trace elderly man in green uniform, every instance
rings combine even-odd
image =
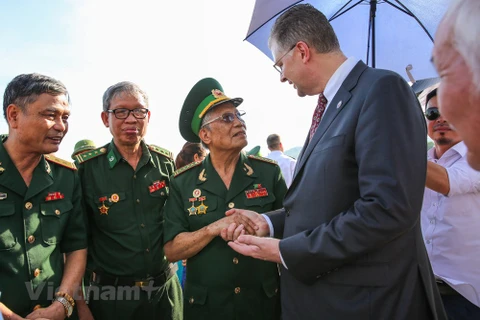
[[[224,320],[237,319],[279,319],[278,269],[276,264],[257,260],[239,255],[229,247],[220,235],[222,229],[233,226],[233,216],[226,217],[225,212],[232,208],[253,208],[262,212],[281,208],[283,199],[287,189],[278,166],[274,161],[256,156],[247,156],[242,150],[247,144],[246,126],[242,117],[245,113],[236,109],[243,99],[226,97],[220,84],[212,78],[204,78],[192,88],[185,101],[180,116],[180,133],[189,142],[201,142],[211,151],[203,161],[188,165],[176,171],[170,185],[170,196],[166,204],[165,217],[165,252],[170,262],[188,258],[188,266],[185,287],[185,319],[220,319]]]
[[[110,131],[113,137],[111,142],[100,148],[76,156],[83,189],[90,229],[90,238],[88,270],[92,272],[91,285],[87,292],[90,309],[95,319],[132,319],[182,319],[182,294],[175,267],[166,260],[163,249],[163,206],[169,194],[170,176],[174,170],[174,162],[171,152],[153,145],[147,145],[144,140],[150,117],[148,98],[146,93],[133,82],[120,82],[108,88],[103,97],[103,111],[101,115],[103,123]]]
[[[71,315],[75,304],[74,298],[79,286],[85,267],[87,253],[86,220],[83,208],[80,181],[75,166],[70,162],[48,155],[57,151],[62,140],[68,130],[68,120],[70,112],[69,95],[64,85],[55,79],[39,74],[23,74],[14,78],[6,87],[3,104],[4,115],[9,127],[9,134],[0,144],[0,288],[2,292],[0,310],[5,319],[36,319],[40,318],[63,319]]]

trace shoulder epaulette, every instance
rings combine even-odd
[[[61,166],[65,167],[72,170],[77,170],[77,168],[74,163],[64,160],[52,155],[46,155],[44,156],[46,160],[57,164]]]
[[[248,155],[248,158],[253,159],[259,160],[265,162],[272,164],[278,165],[277,161],[271,159],[258,156],[252,155]]]
[[[172,152],[169,151],[165,149],[155,145],[149,145],[148,148],[152,151],[158,153],[167,157],[173,160],[173,156]]]
[[[79,162],[77,163],[82,163],[89,160],[97,157],[107,152],[107,150],[105,147],[101,147],[96,149],[84,152],[75,156],[75,159]]]
[[[190,169],[199,165],[203,162],[201,161],[196,161],[198,162],[193,162],[180,168],[173,173],[173,176],[176,177],[181,174],[189,170]]]

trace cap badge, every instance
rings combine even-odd
[[[221,98],[226,98],[225,94],[221,91],[218,89],[213,89],[212,92],[212,94],[216,99]]]

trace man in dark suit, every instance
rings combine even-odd
[[[258,225],[257,235],[270,235],[276,238],[266,238],[244,235],[228,244],[242,254],[281,264],[281,292],[283,319],[446,319],[445,315],[422,239],[419,221],[426,175],[426,135],[425,122],[419,104],[409,86],[399,75],[389,71],[369,68],[363,62],[344,56],[334,32],[325,16],[310,5],[299,5],[291,8],[277,19],[270,36],[269,45],[276,60],[275,67],[280,73],[280,80],[292,84],[300,96],[319,95],[319,100],[305,144],[299,158],[291,186],[284,200],[284,208],[261,216],[248,211],[230,210],[227,214],[241,211],[246,218],[235,222]],[[222,231],[222,238],[232,241],[235,235],[230,228]]]

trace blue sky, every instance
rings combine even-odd
[[[146,90],[150,97],[152,115],[146,141],[166,148],[177,154],[184,142],[178,131],[178,116],[185,97],[194,83],[205,77],[213,77],[219,80],[228,96],[243,97],[245,101],[241,108],[247,112],[248,149],[261,144],[263,155],[267,154],[266,137],[273,132],[281,134],[286,148],[302,145],[316,104],[316,97],[299,98],[290,86],[280,83],[271,61],[250,43],[244,40],[255,0],[232,1],[218,0],[190,0],[182,2],[149,1],[71,0],[18,0],[13,1],[0,1],[0,41],[2,45],[0,52],[0,90],[2,94],[8,82],[19,73],[39,72],[60,79],[67,87],[72,97],[72,115],[69,122],[70,129],[56,155],[69,159],[75,143],[84,138],[93,139],[99,146],[109,142],[112,137],[100,120],[102,94],[108,86],[123,80],[134,81]],[[2,116],[0,132],[8,132],[8,127]]]
[[[0,91],[2,95],[8,82],[18,74],[37,72],[59,79],[66,85],[71,95],[72,105],[69,129],[57,155],[68,160],[75,144],[80,139],[92,139],[99,147],[109,142],[112,137],[101,121],[102,95],[106,88],[117,82],[127,80],[137,83],[149,94],[151,117],[146,142],[171,150],[176,156],[184,142],[178,130],[178,118],[185,96],[197,81],[205,77],[214,77],[221,83],[227,96],[245,98],[241,108],[247,112],[245,117],[249,144],[247,150],[260,144],[263,156],[267,154],[266,137],[272,133],[281,134],[286,149],[303,145],[316,103],[316,97],[299,98],[291,85],[280,83],[278,74],[272,67],[272,61],[250,43],[243,41],[249,26],[255,0],[196,0],[174,1],[140,0],[1,0],[0,5]],[[8,127],[2,116],[0,123],[0,133],[8,132]]]

